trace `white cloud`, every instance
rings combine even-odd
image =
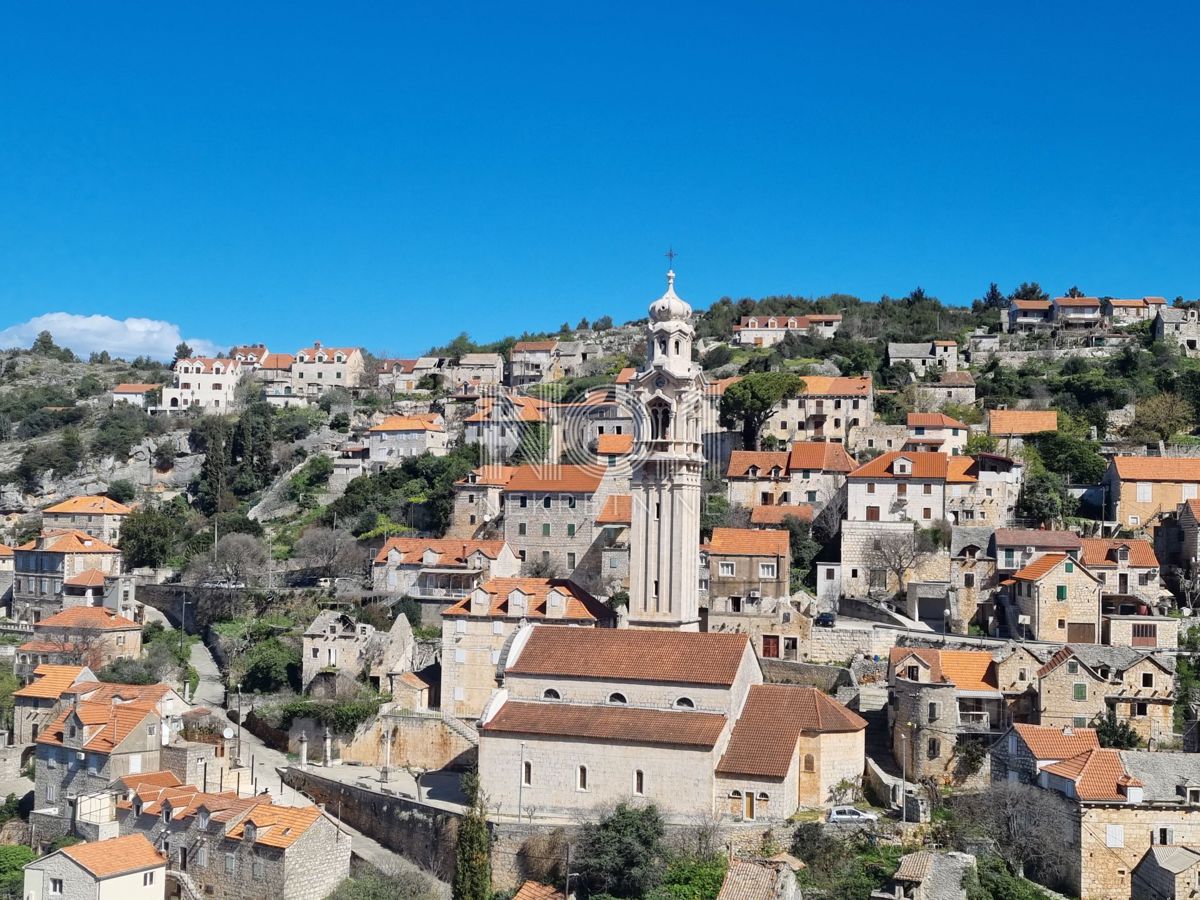
[[[183,339],[178,325],[166,321],[133,317],[121,320],[102,315],[84,315],[56,312],[37,316],[27,321],[0,330],[0,348],[29,347],[40,331],[49,330],[57,345],[69,348],[85,359],[91,352],[107,351],[112,355],[130,359],[142,355],[162,360],[173,359],[175,348]],[[198,338],[186,338],[187,342],[196,354],[213,355],[225,348],[210,341]]]

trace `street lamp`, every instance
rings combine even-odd
[[[949,624],[952,611],[948,606],[944,610],[944,627],[943,634],[946,635],[949,633]]]
[[[907,820],[906,793],[907,795],[906,771],[908,735],[906,731],[900,734],[900,739],[902,743],[902,790],[900,799],[902,811],[902,824],[906,824]],[[914,727],[914,723],[910,722],[905,722],[906,729]]]
[[[180,630],[180,641],[179,652],[182,663],[182,658],[184,650],[186,627],[186,610],[189,602],[185,595],[182,599]]]
[[[236,759],[237,764],[240,766],[242,761],[241,754],[242,709],[242,686],[240,680],[237,684],[237,709],[238,713],[237,730]]]
[[[517,813],[518,823],[520,823],[522,818],[523,800],[523,790],[525,778],[525,761],[526,741],[521,741],[520,745],[521,751],[518,790],[518,805]]]

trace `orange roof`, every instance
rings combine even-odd
[[[855,468],[856,463],[848,454],[842,444],[833,442],[809,442],[799,441],[792,444],[788,453],[788,470],[815,470],[827,472],[849,472]]]
[[[464,565],[471,556],[480,553],[490,559],[497,559],[504,547],[504,540],[476,540],[470,539],[391,537],[385,543],[375,558],[375,564],[386,564],[393,549],[401,554],[400,565],[412,565],[421,564],[426,554],[431,551],[438,555],[435,565],[443,566],[452,565]]]
[[[1024,724],[1014,724],[1013,728],[1037,760],[1062,760],[1070,758],[1091,748],[1099,747],[1098,737],[1094,728],[1064,728]]]
[[[274,370],[286,370],[290,369],[294,361],[293,355],[277,352],[268,354],[259,361],[260,368]]]
[[[506,492],[565,493],[594,493],[602,482],[603,472],[600,468],[576,465],[545,464],[518,466],[506,486]]]
[[[1061,563],[1069,557],[1065,554],[1059,553],[1048,553],[1036,559],[1031,563],[1010,577],[1018,580],[1034,582],[1041,580]]]
[[[148,717],[157,715],[151,704],[140,702],[118,704],[84,701],[62,711],[38,737],[36,743],[63,747],[63,737],[68,719],[74,716],[84,726],[83,749],[105,753],[113,750],[123,741]]]
[[[779,684],[759,684],[751,686],[741,713],[732,729],[726,751],[716,769],[717,773],[755,776],[781,779],[786,777],[794,758],[798,741],[802,733],[816,734],[861,731],[867,727],[866,721],[816,688]]]
[[[953,684],[961,691],[986,692],[995,692],[999,690],[995,665],[990,652],[974,650],[943,650],[935,648],[893,647],[889,654],[889,670],[894,671],[909,657],[916,656],[929,667],[931,682]]]
[[[35,631],[62,629],[78,629],[107,631],[122,630],[141,630],[140,625],[103,607],[78,606],[68,608],[35,624]]]
[[[602,434],[597,437],[597,455],[616,455],[629,453],[633,448],[633,434]]]
[[[814,517],[814,506],[807,504],[799,504],[795,505],[773,505],[765,506],[761,505],[752,507],[750,520],[753,525],[781,525],[785,519],[790,517],[795,518],[802,522],[811,522]]]
[[[1003,410],[995,409],[988,412],[988,433],[992,435],[1025,435],[1057,430],[1058,426],[1056,410]]]
[[[1155,481],[1181,483],[1200,482],[1200,458],[1146,457],[1117,456],[1112,459],[1117,475],[1121,480],[1142,481]]]
[[[308,356],[307,362],[316,362],[316,356],[320,353],[326,356],[325,362],[329,363],[336,362],[335,356],[340,354],[347,359],[356,353],[360,353],[359,348],[347,347],[329,347],[320,345],[297,350],[295,354],[297,361],[305,362],[300,359],[301,355]]]
[[[870,394],[872,386],[872,380],[870,376],[803,376],[804,386],[802,395],[817,396],[864,397]]]
[[[711,748],[716,744],[725,727],[726,719],[722,714],[677,710],[651,709],[616,705],[600,706],[508,701],[480,728],[484,732],[502,732],[626,742],[636,744],[685,746]]]
[[[625,494],[613,494],[607,498],[604,508],[594,521],[598,525],[617,524],[628,525],[632,523],[632,496]]]
[[[774,469],[778,469],[781,474],[787,474],[789,457],[788,453],[783,451],[759,451],[735,450],[731,453],[726,475],[731,478],[749,476],[751,470],[755,469],[759,473],[769,473]]]
[[[526,880],[511,900],[564,900],[564,894],[555,888],[532,880]]]
[[[913,412],[907,414],[907,427],[912,428],[920,427],[929,428],[948,428],[967,429],[967,425],[942,413],[925,413]]]
[[[1116,308],[1144,308],[1150,305],[1146,299],[1108,299],[1109,305]]]
[[[552,591],[567,597],[562,619],[568,621],[607,622],[613,618],[611,610],[570,580],[526,577],[492,578],[478,587],[491,597],[486,617],[502,618],[510,616],[509,597],[516,590],[526,595],[526,611],[517,617],[534,619],[548,618],[547,605]],[[471,616],[471,595],[469,594],[442,612],[443,617]]]
[[[720,556],[776,556],[790,559],[790,534],[787,530],[765,529],[746,529],[719,527],[714,529],[709,544],[710,554]]]
[[[1051,306],[1050,301],[1033,300],[1017,299],[1012,301],[1012,306],[1019,310],[1038,311],[1048,311]]]
[[[14,555],[14,549],[7,545],[0,543],[0,557],[9,557]]]
[[[181,786],[181,782],[173,772],[166,770],[161,770],[156,772],[131,774],[120,777],[116,780],[125,788],[136,792],[145,788],[168,788]]]
[[[78,647],[77,643],[66,641],[30,640],[20,644],[17,651],[31,653],[66,654],[74,652]]]
[[[97,878],[102,879],[167,865],[166,860],[143,834],[137,833],[101,841],[80,843],[63,848],[59,851],[87,870]]]
[[[121,383],[114,386],[111,392],[115,394],[143,394],[148,393],[163,387],[163,385],[155,383]]]
[[[637,373],[637,369],[632,367],[628,367],[620,370],[614,382],[618,385],[622,385],[630,383]]]
[[[114,702],[126,703],[137,702],[148,704],[156,703],[174,688],[162,683],[143,685],[132,685],[91,680],[78,683],[66,689],[63,694],[77,696],[88,702],[103,703],[110,704]]]
[[[59,699],[65,690],[73,685],[81,676],[86,671],[85,667],[73,665],[59,665],[41,664],[34,670],[35,680],[13,693],[15,697],[34,699]]]
[[[540,341],[518,341],[512,347],[512,353],[533,352],[549,352],[554,350],[558,344],[558,340],[542,340]]]
[[[418,431],[445,432],[444,428],[440,423],[418,416],[389,416],[380,423],[371,427],[368,431],[375,432],[399,432]]]
[[[471,481],[469,476],[456,482],[456,485],[505,486],[516,471],[517,467],[501,465],[485,465],[473,470],[471,474],[476,480]]]
[[[1145,568],[1157,568],[1159,564],[1152,545],[1147,540],[1113,540],[1081,538],[1082,550],[1081,560],[1086,567],[1101,568],[1116,567],[1118,563],[1118,550],[1122,547],[1128,548],[1128,566]]]
[[[546,404],[534,398],[516,395],[511,395],[504,400],[510,401],[513,408],[512,413],[517,421],[528,422],[540,422],[545,420],[545,416],[542,410],[546,408]],[[490,397],[478,400],[476,410],[464,419],[464,423],[472,423],[490,421],[497,402],[502,402]]]
[[[75,529],[45,530],[39,537],[16,548],[23,551],[38,550],[46,552],[71,554],[78,553],[120,553],[117,549],[83,531]]]
[[[254,844],[284,849],[291,846],[312,824],[322,817],[323,813],[316,806],[304,807],[281,806],[270,802],[263,802],[254,806],[251,812],[229,830],[226,837],[236,840],[244,840],[247,823],[255,827]]]
[[[260,344],[253,344],[249,345],[239,345],[231,348],[228,355],[232,358],[245,357],[253,356],[258,359],[265,355],[267,351],[266,345]]]
[[[1063,761],[1046,766],[1043,771],[1074,782],[1078,799],[1082,801],[1123,801],[1127,798],[1120,785],[1140,786],[1141,782],[1129,776],[1117,750],[1093,747]]]
[[[731,685],[736,677],[749,644],[747,634],[716,632],[687,632],[660,630],[589,628],[534,627],[516,660],[510,662],[507,670],[510,674],[715,685]]]
[[[1100,307],[1100,300],[1096,297],[1058,297],[1053,301],[1056,306],[1065,307]]]
[[[849,478],[880,479],[918,479],[941,480],[953,483],[969,483],[978,480],[972,473],[975,463],[974,458],[963,456],[951,456],[943,453],[928,451],[891,451],[874,458],[848,474]],[[902,458],[908,460],[911,465],[911,475],[896,475],[894,471],[896,461]]]
[[[89,568],[72,577],[65,579],[63,583],[67,586],[91,588],[104,586],[107,577],[104,572],[96,568]]]
[[[708,381],[705,386],[705,390],[707,394],[719,397],[723,395],[728,388],[742,380],[743,376],[730,376],[725,378]]]

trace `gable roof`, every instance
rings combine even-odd
[[[35,679],[13,693],[14,697],[33,699],[57,699],[85,673],[91,674],[86,667],[74,665],[61,665],[41,664],[34,671]]]
[[[750,522],[754,525],[781,525],[786,518],[792,517],[802,522],[812,522],[815,514],[814,506],[807,504],[799,504],[791,505],[784,504],[780,505],[758,505],[751,508]]]
[[[790,534],[787,530],[777,529],[747,529],[720,527],[714,529],[708,545],[710,554],[721,556],[774,556],[790,558]]]
[[[1053,410],[1004,410],[994,409],[988,411],[988,434],[993,435],[1004,435],[1019,436],[1051,431],[1057,432],[1058,427],[1057,412]]]
[[[93,567],[63,580],[64,586],[89,588],[102,588],[105,584],[109,576],[100,569]]]
[[[245,840],[247,823],[255,826],[254,844],[282,849],[288,848],[297,840],[317,821],[323,817],[323,812],[317,806],[299,807],[278,805],[268,801],[258,803],[238,822],[227,833],[227,837],[234,840]]]
[[[511,900],[565,900],[563,893],[554,887],[532,880],[525,880]]]
[[[1018,310],[1027,311],[1048,311],[1051,307],[1050,301],[1021,299],[1015,299],[1011,301],[1011,306]]]
[[[1063,728],[1048,726],[1014,723],[1013,729],[1028,748],[1035,759],[1042,760],[1061,760],[1073,757],[1091,748],[1099,747],[1098,737],[1094,728]]]
[[[595,520],[596,525],[630,525],[632,521],[632,496],[628,494],[610,494],[605,502],[605,506]]]
[[[934,683],[953,684],[959,691],[987,693],[994,693],[999,690],[997,672],[991,652],[979,650],[945,650],[937,648],[905,647],[893,647],[889,654],[889,670],[893,671],[910,656],[914,656],[927,665],[930,671],[930,681]]]
[[[445,428],[432,417],[412,416],[389,416],[380,423],[371,427],[369,432],[381,433],[421,431],[434,432],[444,432]]]
[[[816,470],[826,472],[848,472],[855,468],[856,464],[846,451],[842,444],[830,441],[799,441],[792,444],[787,454],[787,469],[792,470]]]
[[[1063,296],[1054,298],[1053,303],[1060,307],[1097,308],[1101,305],[1098,297],[1079,297]]]
[[[151,392],[164,386],[157,383],[120,383],[113,386],[110,393],[121,394],[139,395]]]
[[[77,606],[68,608],[35,624],[35,632],[67,628],[72,629],[108,631],[117,631],[142,630],[140,625],[104,607]]]
[[[466,477],[455,482],[456,485],[477,486],[505,486],[516,471],[517,467],[493,464],[479,467],[475,469]],[[474,481],[470,480],[471,476],[475,477]]]
[[[141,702],[115,704],[88,700],[64,709],[38,737],[35,743],[56,746],[64,746],[63,738],[68,718],[76,716],[85,727],[83,749],[107,754],[117,747],[149,716],[157,716],[152,704]]]
[[[131,508],[106,496],[100,495],[76,496],[60,502],[43,510],[44,513],[59,514],[125,515],[132,513]]]
[[[735,450],[731,452],[726,474],[728,478],[748,477],[751,469],[756,469],[760,473],[768,473],[773,469],[778,468],[782,474],[788,472],[789,454],[784,451],[757,451]]]
[[[872,388],[872,380],[870,376],[802,376],[804,387],[800,394],[807,396],[821,396],[864,397],[870,395]]]
[[[483,732],[503,732],[614,741],[623,743],[711,748],[716,744],[725,728],[726,718],[721,714],[679,710],[651,709],[617,705],[584,705],[507,701],[480,727]]]
[[[1085,750],[1074,756],[1045,767],[1043,771],[1073,782],[1079,801],[1125,801],[1126,796],[1121,787],[1141,786],[1141,782],[1127,773],[1117,750],[1096,747]]]
[[[749,643],[747,634],[715,632],[683,632],[660,630],[540,627],[534,626],[515,660],[511,660],[506,671],[511,674],[708,685],[731,685],[736,678]]]
[[[438,555],[435,565],[443,566],[452,565],[458,566],[465,565],[468,559],[477,553],[493,560],[499,557],[505,546],[504,540],[479,540],[471,539],[392,537],[387,540],[374,559],[374,564],[383,565],[387,563],[392,550],[400,553],[400,565],[422,565],[426,553],[431,551]]]
[[[1120,479],[1138,481],[1154,481],[1184,483],[1200,482],[1200,458],[1149,457],[1117,456],[1112,458],[1111,463]]]
[[[515,342],[512,347],[512,353],[535,352],[551,352],[557,347],[558,341],[553,339],[547,340],[532,341],[530,340]]]
[[[60,553],[107,553],[118,554],[119,550],[83,531],[76,529],[52,529],[43,532],[36,538],[16,548],[22,551],[38,550],[43,552]]]
[[[778,895],[778,881],[782,865],[763,860],[754,860],[734,859],[730,863],[716,900],[771,900]]]
[[[629,453],[633,448],[633,434],[602,434],[597,437],[596,453],[600,455],[617,455]]]
[[[564,493],[594,493],[602,482],[603,472],[600,468],[577,465],[523,465],[517,467],[505,487],[507,492]]]
[[[999,528],[995,532],[995,542],[998,547],[1011,546],[1032,547],[1043,549],[1078,550],[1082,547],[1081,539],[1074,532],[1050,530]]]
[[[933,413],[911,412],[907,414],[906,424],[908,428],[922,427],[927,428],[934,428],[967,429],[967,425],[951,417],[939,412]]]
[[[1010,576],[1017,580],[1035,582],[1040,580],[1056,568],[1061,563],[1070,558],[1065,553],[1047,553]]]
[[[970,483],[978,480],[972,471],[977,471],[977,463],[972,457],[956,456],[930,451],[904,451],[889,451],[871,460],[849,473],[848,478],[942,480],[951,483]],[[895,463],[901,459],[907,459],[911,465],[911,475],[895,475]]]
[[[816,733],[857,732],[866,728],[866,721],[816,688],[777,684],[758,684],[751,686],[741,713],[732,730],[725,753],[716,769],[718,774],[733,774],[783,779],[787,776],[801,733]]]
[[[1081,539],[1082,548],[1081,561],[1090,568],[1109,568],[1118,566],[1118,552],[1122,546],[1128,549],[1128,565],[1135,567],[1156,568],[1159,564],[1153,546],[1147,540],[1114,540],[1086,538]]]
[[[520,615],[525,618],[548,618],[547,607],[550,593],[554,591],[566,597],[566,603],[562,619],[569,621],[608,622],[614,617],[610,609],[570,580],[526,577],[490,578],[476,589],[486,591],[490,598],[489,608],[486,615],[493,618],[510,616],[509,597],[514,590],[526,594],[526,611]],[[444,618],[471,615],[471,594],[467,594],[441,613]]]
[[[99,879],[103,879],[167,865],[166,860],[143,834],[135,833],[101,841],[79,843],[63,848],[59,851]]]
[[[9,557],[14,556],[14,549],[10,546],[0,543],[0,558]]]

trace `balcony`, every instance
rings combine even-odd
[[[988,732],[993,731],[991,716],[987,711],[959,711],[959,730],[969,732]]]

